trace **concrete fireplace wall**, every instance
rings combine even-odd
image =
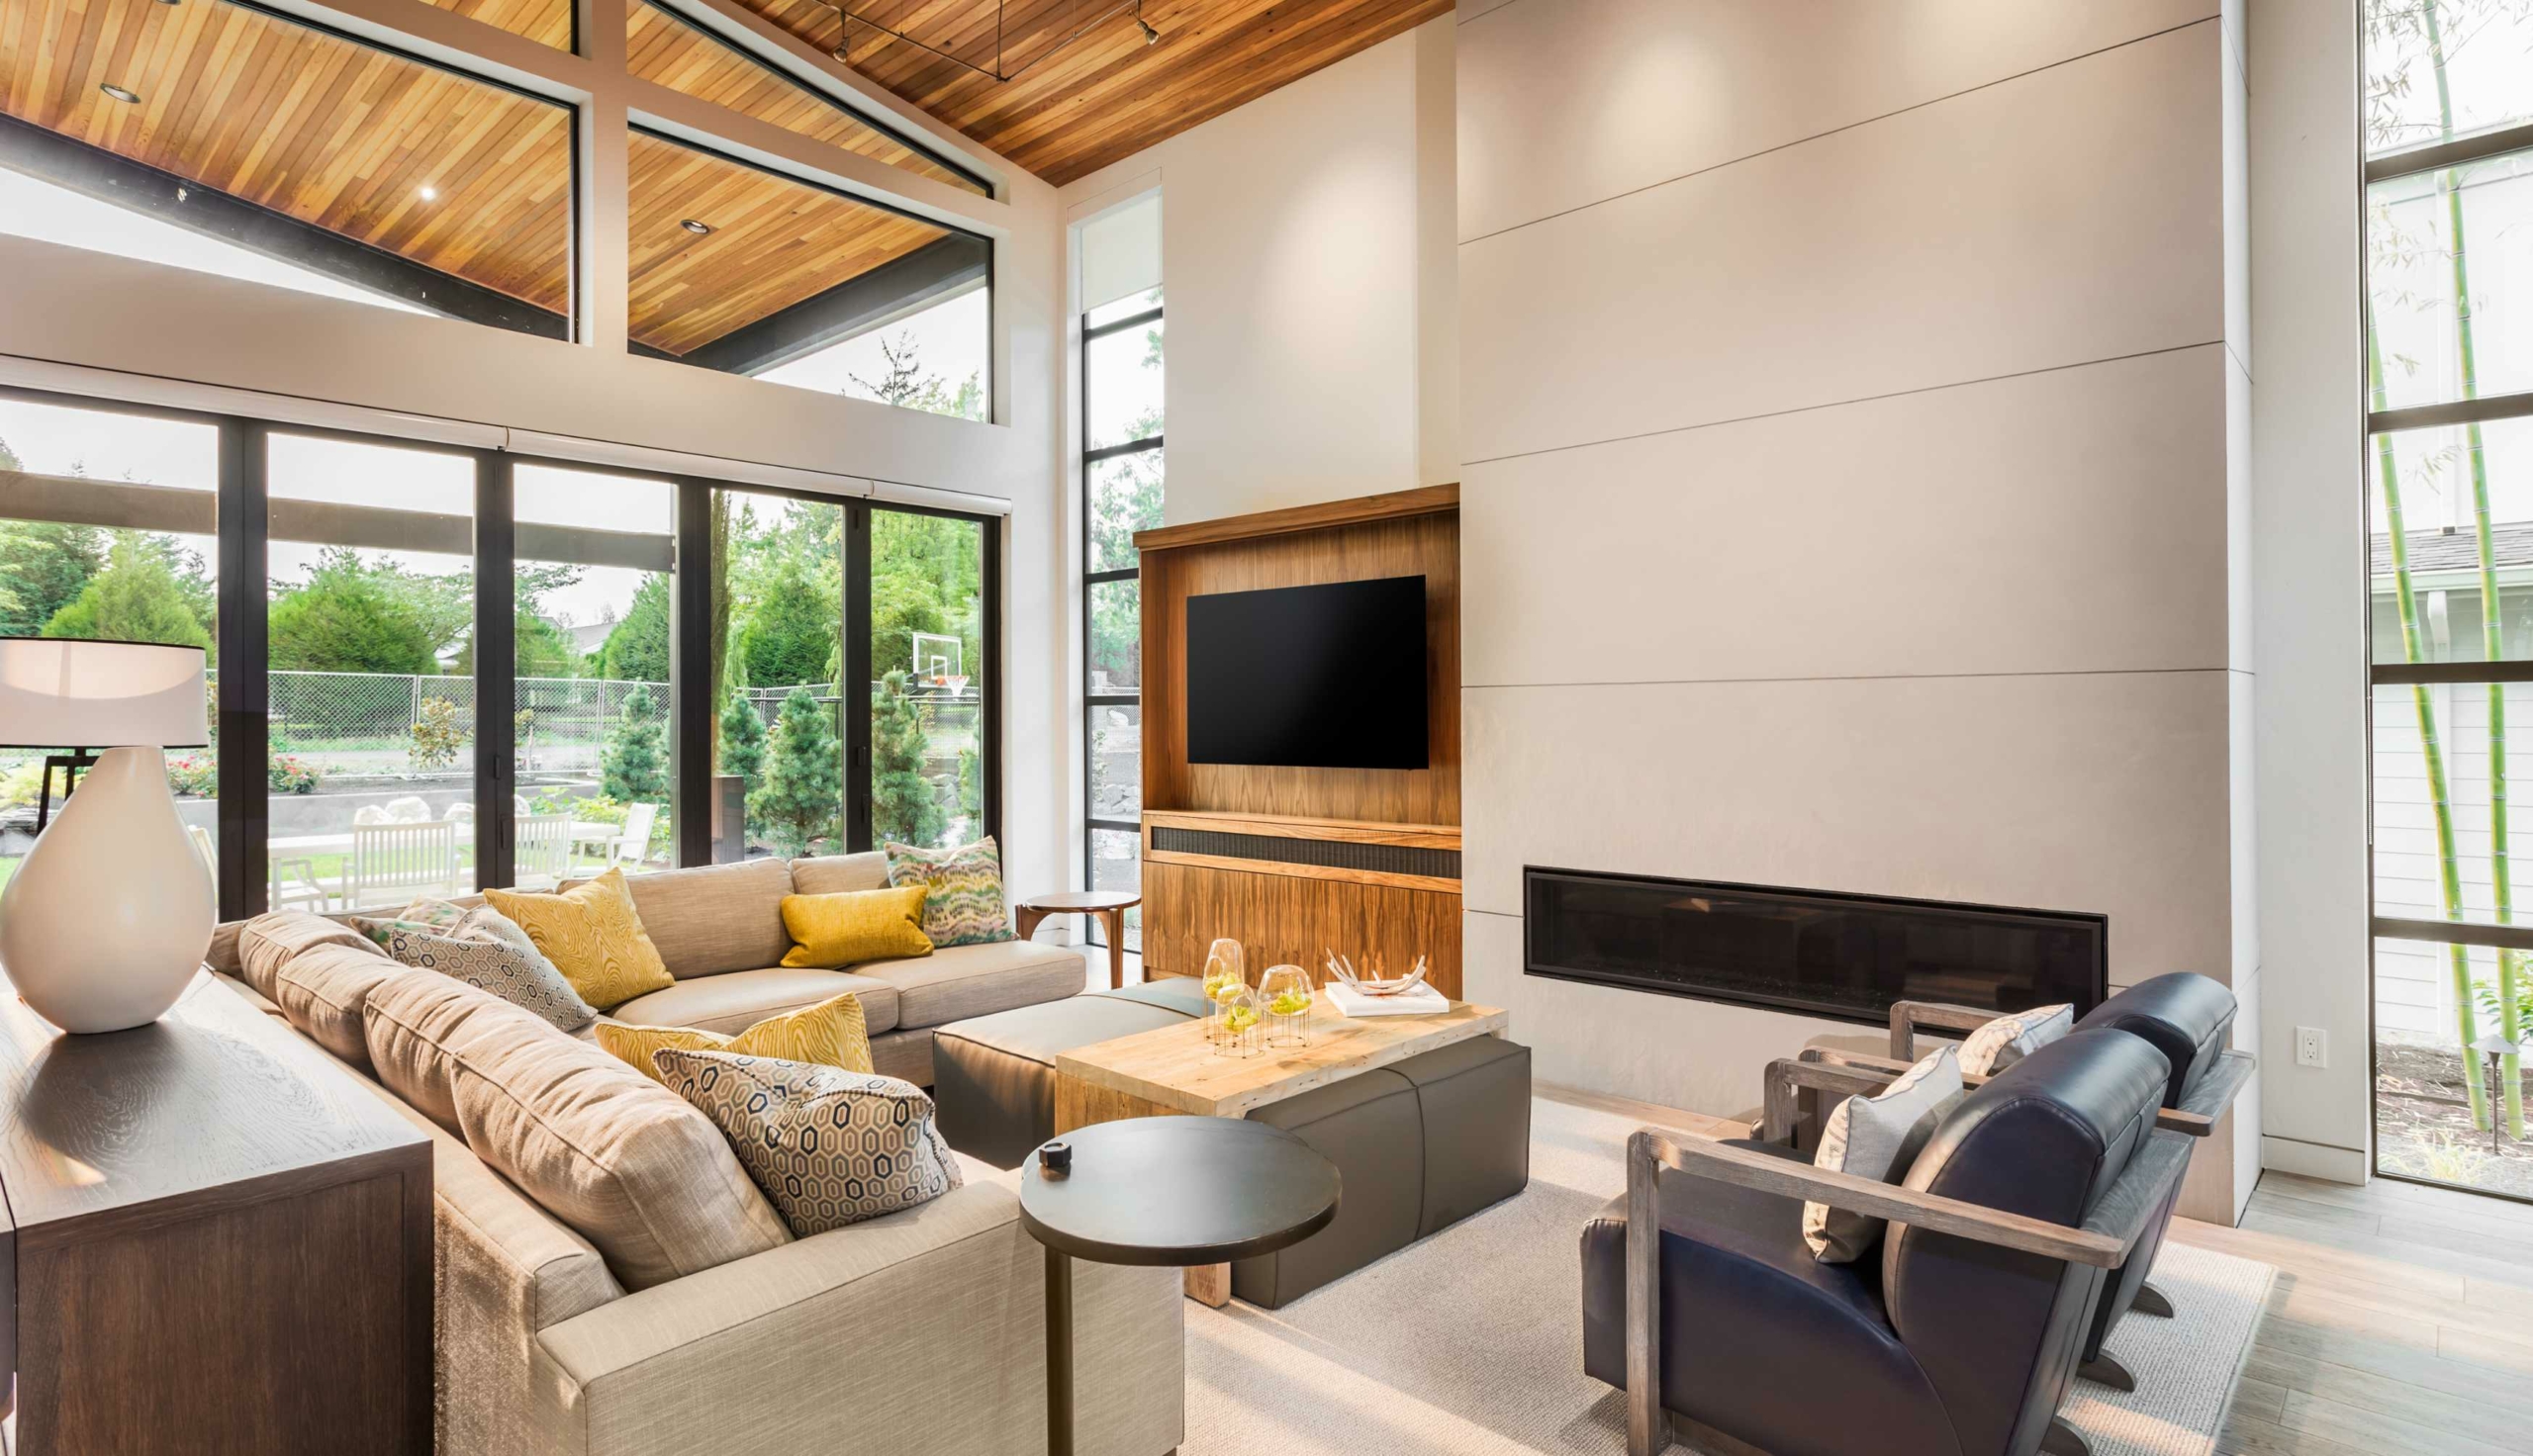
[[[2108,913],[2113,986],[2176,968],[2233,982],[2244,1046],[2256,1043],[2259,947],[2252,913],[2247,289],[2241,44],[2216,0],[2014,6],[1961,0],[1823,0],[1764,6],[1644,0],[1473,0],[1460,8],[1456,57],[1468,995],[1508,1006],[1544,1079],[1720,1114],[1755,1106],[1762,1063],[1853,1027],[1522,975],[1520,874],[1526,863]],[[2231,1222],[2254,1181],[2258,1094],[2195,1165],[2187,1211]]]

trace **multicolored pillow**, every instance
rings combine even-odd
[[[996,841],[989,836],[971,844],[938,850],[891,842],[884,847],[892,887],[923,886],[922,931],[935,948],[1001,942],[1015,938],[1008,927]]]
[[[865,1017],[857,993],[845,992],[817,1004],[761,1021],[735,1036],[689,1028],[654,1027],[601,1020],[595,1038],[603,1048],[656,1080],[662,1080],[653,1056],[661,1048],[727,1051],[740,1054],[830,1066],[868,1074],[873,1068]]]
[[[438,971],[495,995],[537,1016],[566,1033],[576,1033],[598,1017],[597,1009],[585,1003],[562,974],[541,955],[485,932],[448,936],[405,922],[383,922],[383,945],[390,956],[400,964]]]
[[[797,1238],[916,1207],[963,1185],[959,1162],[934,1125],[933,1100],[909,1082],[823,1066],[717,1051],[669,1047],[653,1054],[662,1080],[720,1128],[743,1166]]]

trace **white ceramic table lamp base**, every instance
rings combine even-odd
[[[78,1034],[121,1030],[152,1022],[173,1005],[202,963],[217,918],[210,875],[178,816],[165,775],[162,752],[153,748],[117,748],[100,755],[0,894],[0,965],[29,1006],[53,1025]]]
[[[0,743],[23,747],[105,746],[0,894],[0,968],[25,1002],[47,1021],[71,1033],[115,1032],[152,1022],[174,1004],[202,963],[216,921],[216,900],[208,869],[188,839],[168,786],[162,749],[206,743],[205,653],[199,647],[0,637]]]

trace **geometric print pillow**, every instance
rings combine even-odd
[[[652,1054],[662,1080],[720,1128],[740,1161],[797,1237],[805,1237],[920,1205],[963,1185],[959,1163],[933,1125],[933,1101],[909,1082],[832,1067],[716,1051],[662,1047]]]
[[[583,1001],[552,963],[530,947],[524,949],[486,931],[446,935],[405,921],[365,923],[398,963],[435,970],[492,993],[542,1018],[565,1033],[576,1033],[597,1019],[598,1011]]]
[[[2060,1004],[2022,1011],[1994,1019],[1974,1030],[1960,1046],[1960,1066],[1964,1075],[1995,1076],[2032,1052],[2066,1036],[2073,1029],[2073,1004]]]
[[[971,844],[938,850],[891,842],[884,845],[891,887],[925,887],[921,926],[926,937],[938,948],[1008,941],[1014,938],[1007,925],[998,851],[994,838],[987,837]]]

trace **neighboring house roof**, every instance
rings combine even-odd
[[[585,654],[598,653],[617,623],[609,619],[588,623],[575,625],[564,629],[578,650]]]
[[[2479,564],[2477,534],[2460,528],[2407,532],[2407,566],[2414,575],[2477,571]],[[2533,566],[2533,522],[2497,524],[2491,529],[2492,560],[2497,568]],[[2390,533],[2376,533],[2370,538],[2371,572],[2375,577],[2391,577],[2392,570]]]

